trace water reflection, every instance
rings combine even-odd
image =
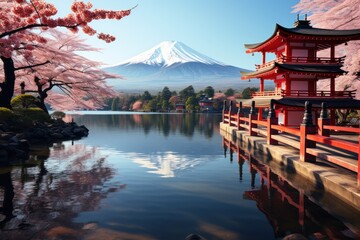
[[[233,154],[236,153],[239,166],[239,179],[243,182],[243,166],[246,161],[249,165],[250,179],[250,188],[244,192],[243,198],[248,200],[255,201],[258,208],[266,217],[273,228],[275,237],[281,238],[291,233],[300,233],[311,239],[356,239],[360,238],[360,213],[352,207],[341,201],[335,197],[315,189],[313,185],[300,177],[286,172],[275,165],[269,166],[269,160],[258,154],[248,149],[241,143],[235,143],[223,137],[223,146],[225,156],[229,150],[230,157],[230,161],[233,161]],[[259,181],[258,186],[255,181]]]
[[[49,238],[49,233],[53,238],[67,233],[75,226],[68,220],[75,217],[78,213],[86,211],[93,211],[99,208],[100,201],[110,193],[123,189],[127,185],[120,183],[106,184],[115,174],[114,169],[109,166],[97,148],[79,144],[73,145],[69,143],[58,143],[51,147],[38,147],[33,151],[30,159],[20,166],[14,166],[0,169],[0,202],[2,199],[2,206],[0,213],[0,239],[23,239],[24,234],[29,234],[29,238],[40,239]]]
[[[219,131],[219,122],[222,115],[214,114],[136,114],[124,113],[126,114],[108,115],[83,115],[71,116],[76,122],[80,122],[91,129],[89,141],[96,140],[90,143],[103,146],[120,151],[122,155],[145,168],[151,173],[167,178],[172,178],[181,172],[208,162],[213,158],[208,157],[218,151],[216,144],[213,143],[214,132]],[[126,138],[122,138],[123,134],[126,134]],[[108,133],[106,135],[102,134],[104,132]],[[219,138],[218,133],[215,138]]]
[[[318,191],[305,181],[274,167],[254,152],[241,150],[237,145],[222,138],[218,131],[219,116],[211,115],[169,115],[157,114],[133,115],[125,114],[125,116],[101,115],[72,116],[77,123],[86,125],[90,130],[89,137],[73,142],[57,143],[50,147],[40,147],[33,149],[30,159],[23,164],[0,169],[0,239],[55,239],[125,239],[146,240],[183,239],[191,233],[198,233],[208,240],[269,239],[279,239],[291,232],[300,232],[312,239],[320,236],[339,238],[358,237],[359,213],[323,192]],[[230,162],[224,160],[223,153]],[[225,151],[221,145],[223,140]]]
[[[69,115],[67,120],[69,121],[73,118],[90,128],[93,126],[115,129],[120,129],[124,130],[129,129],[142,129],[146,136],[148,134],[154,130],[161,132],[164,136],[168,136],[171,134],[179,133],[186,136],[191,137],[196,133],[199,133],[208,138],[212,137],[215,131],[219,131],[219,122],[222,116],[218,114],[151,114],[147,113],[139,114],[130,113],[116,114],[111,114],[111,112],[105,112],[110,114],[108,115],[103,114],[93,115],[90,118],[86,115]]]

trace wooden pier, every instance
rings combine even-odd
[[[299,126],[284,126],[278,125],[278,120],[275,116],[272,103],[267,119],[258,119],[258,115],[256,115],[255,102],[253,104],[247,117],[244,113],[240,102],[238,109],[231,101],[229,104],[225,101],[224,106],[221,128],[225,133],[230,135],[233,141],[243,141],[255,148],[260,150],[287,167],[296,169],[295,170],[320,186],[332,192],[350,203],[360,209],[360,167],[359,163],[360,157],[360,128],[346,127],[330,125],[330,121],[325,104],[322,105],[322,110],[319,117],[315,122],[312,116],[312,109],[311,102],[306,103],[303,121]]]

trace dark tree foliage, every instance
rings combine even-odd
[[[254,87],[250,88],[250,87],[246,88],[242,91],[242,98],[245,99],[250,99],[252,95],[252,93],[257,92],[258,90],[258,88]]]
[[[190,97],[195,97],[195,91],[192,85],[189,86],[179,92],[180,95],[183,100],[185,101]]]
[[[206,97],[212,98],[214,96],[214,92],[215,92],[213,87],[209,86],[207,86],[204,91],[204,93],[208,96]]]
[[[235,94],[235,90],[231,88],[230,88],[226,90],[224,94],[226,95],[224,96],[230,97],[228,96],[233,96]]]
[[[170,97],[171,99],[172,94],[168,87],[164,87],[161,93],[161,96],[162,100],[169,101]]]

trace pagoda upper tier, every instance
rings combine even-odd
[[[360,29],[344,30],[323,29],[319,28],[314,28],[310,25],[310,21],[306,20],[299,20],[294,24],[295,28],[287,28],[277,24],[275,30],[273,34],[270,38],[265,41],[261,43],[251,44],[245,44],[246,51],[247,53],[260,52],[271,52],[275,53],[279,51],[286,43],[293,42],[303,42],[305,41],[309,43],[312,42],[306,47],[315,47],[317,51],[323,50],[331,47],[345,43],[349,41],[356,40],[360,39]]]
[[[341,69],[343,65],[345,57],[335,57],[335,47],[353,40],[360,40],[360,29],[344,30],[340,30],[313,28],[308,20],[299,20],[294,23],[295,28],[287,28],[277,24],[274,32],[271,37],[262,43],[252,44],[245,44],[247,53],[262,52],[262,63],[257,65],[255,71],[251,72],[241,72],[243,80],[254,78],[270,79],[271,80],[280,79],[279,74],[291,74],[310,75],[318,80],[335,77],[347,73]],[[266,62],[266,53],[271,53],[275,55],[275,59]],[[324,53],[318,56],[318,52],[326,49],[330,49],[328,57],[324,57]]]

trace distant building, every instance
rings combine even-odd
[[[203,112],[209,112],[214,111],[214,106],[213,108],[214,102],[215,101],[211,98],[207,99],[203,99],[199,101],[200,111]]]
[[[175,108],[176,112],[185,112],[185,104],[182,102],[178,102],[177,104],[176,102]]]

